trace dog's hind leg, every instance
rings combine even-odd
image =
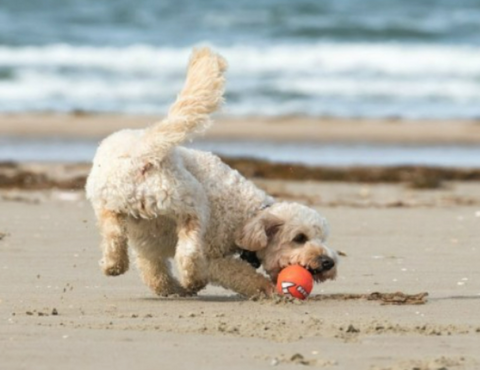
[[[104,209],[97,212],[98,221],[102,238],[101,245],[103,256],[100,262],[101,267],[104,273],[109,276],[116,276],[125,273],[128,269],[129,265],[128,250],[128,241],[125,220],[125,216],[119,213]]]

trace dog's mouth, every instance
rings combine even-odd
[[[309,272],[316,281],[322,281],[328,278],[329,272],[335,267],[335,263],[332,259],[328,258],[320,259],[320,263],[316,262],[312,264],[299,264]]]
[[[318,268],[314,268],[307,266],[301,266],[303,267],[308,271],[314,276],[314,275],[318,275],[324,272],[325,270],[323,268],[317,267]]]
[[[327,271],[323,268],[319,266],[315,267],[308,265],[300,264],[296,264],[294,265],[299,265],[309,272],[312,276],[319,275],[325,272]],[[294,264],[289,264],[281,267],[281,270],[289,266],[293,265]]]

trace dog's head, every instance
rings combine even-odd
[[[279,272],[288,265],[300,264],[310,271],[317,282],[321,282],[336,277],[338,261],[337,253],[329,249],[325,244],[328,234],[328,227],[325,219],[314,210],[300,204],[281,202],[261,211],[249,220],[237,234],[236,243],[243,249],[255,252],[268,275],[276,282]]]

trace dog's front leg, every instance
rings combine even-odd
[[[102,239],[101,246],[103,257],[100,261],[101,268],[106,275],[111,276],[116,276],[125,273],[128,269],[129,265],[128,250],[128,241],[125,223],[125,217],[119,213],[103,209],[97,213],[98,220]]]
[[[150,256],[146,256],[141,253],[138,253],[137,260],[137,264],[141,272],[142,278],[146,285],[152,289],[158,296],[167,296],[173,294],[186,295],[187,293],[172,276],[166,261],[159,256],[157,258],[153,258]]]
[[[177,222],[178,238],[175,255],[175,259],[177,264],[180,275],[180,280],[183,287],[190,293],[196,293],[207,285],[207,265],[203,250],[203,246],[204,226],[199,218],[193,216],[189,216]]]
[[[273,283],[263,275],[257,273],[253,267],[244,261],[231,257],[227,258],[220,258],[214,259],[209,262],[209,275],[210,281],[247,297],[263,296],[270,296],[274,294],[275,290]]]

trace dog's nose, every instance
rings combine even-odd
[[[320,256],[320,263],[323,270],[326,271],[331,270],[335,265],[335,263],[333,259],[325,255],[321,255],[323,256]]]

